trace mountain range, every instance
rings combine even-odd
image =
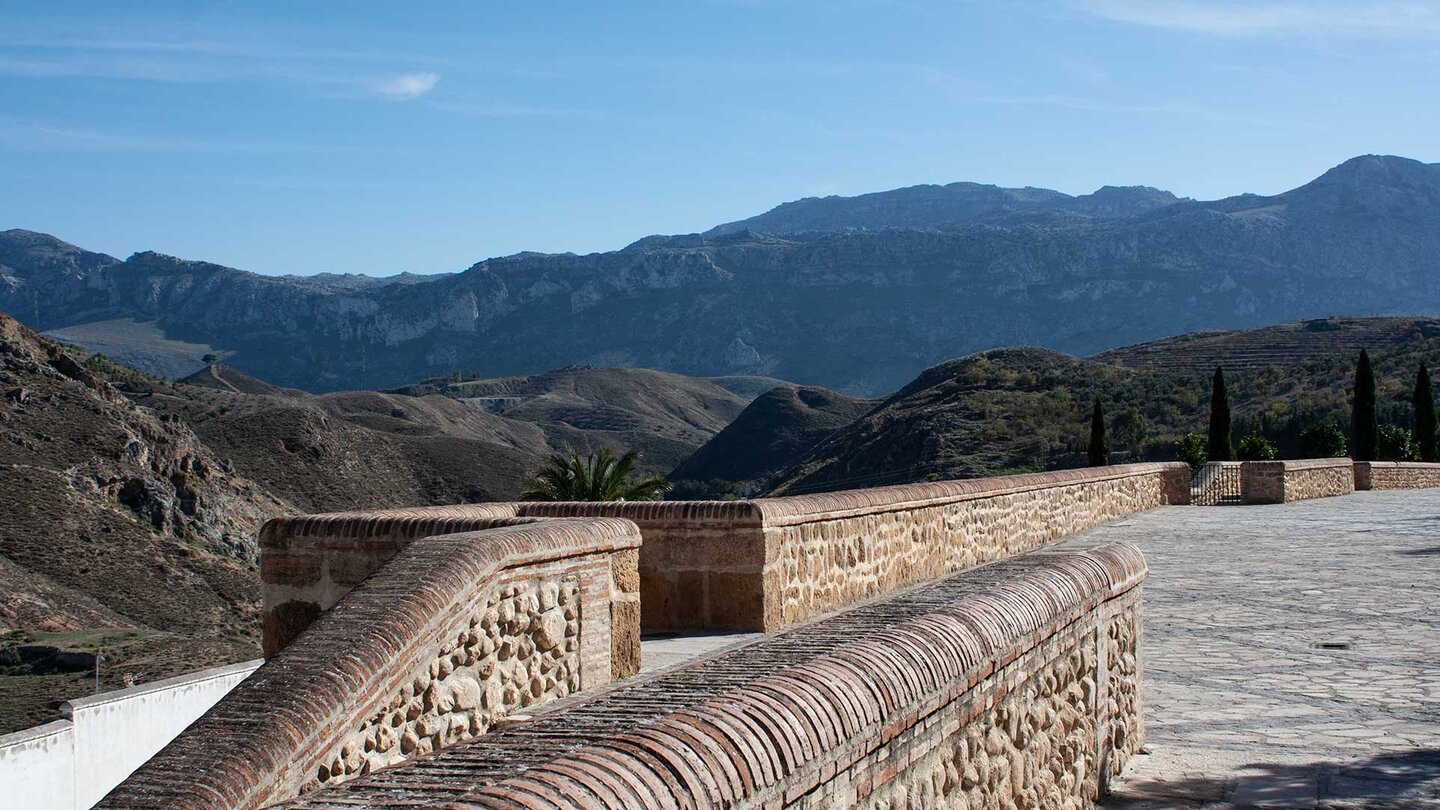
[[[651,368],[701,376],[764,375],[865,396],[887,394],[937,362],[995,347],[1029,344],[1078,356],[1198,329],[1250,327],[1331,315],[1440,314],[1440,166],[1392,156],[1360,156],[1298,188],[1275,196],[1244,195],[1198,202],[1144,187],[1112,188],[1077,197],[1043,189],[1007,189],[968,183],[916,187],[855,197],[800,200],[702,234],[648,237],[618,251],[585,255],[525,253],[482,261],[459,273],[429,277],[274,277],[143,251],[123,261],[26,230],[0,232],[0,309],[65,339],[171,377],[199,369],[205,352],[272,384],[312,391],[394,387],[427,375],[470,369],[487,377],[526,374],[576,363]]]

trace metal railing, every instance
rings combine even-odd
[[[1190,501],[1192,505],[1226,505],[1242,503],[1241,476],[1240,462],[1210,462],[1193,470],[1190,481]]]

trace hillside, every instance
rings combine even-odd
[[[434,389],[467,405],[514,420],[540,426],[550,446],[558,449],[569,445],[584,452],[606,445],[619,451],[638,449],[647,471],[668,472],[737,417],[751,399],[714,381],[642,369],[570,366],[541,374],[450,382],[430,382],[428,386],[401,388],[398,392],[422,392]]]
[[[1219,358],[1225,367],[1237,438],[1258,429],[1276,443],[1283,458],[1296,456],[1299,430],[1320,419],[1331,419],[1347,431],[1358,335],[1371,353],[1379,385],[1378,411],[1381,421],[1408,427],[1414,422],[1410,401],[1417,362],[1440,363],[1440,335],[1429,318],[1346,320],[1334,331],[1317,331],[1303,323],[1226,334],[1224,341],[1207,332],[1126,348],[1122,357],[1144,358],[1140,368],[1127,368],[1036,349],[1007,349],[981,353],[934,366],[861,419],[829,436],[776,478],[773,494],[789,494],[943,478],[960,478],[1083,465],[1090,404],[1097,395],[1105,405],[1112,448],[1122,458],[1172,459],[1174,440],[1188,431],[1204,433],[1209,407],[1209,375]],[[1226,358],[1227,347],[1244,347],[1234,365]],[[1314,346],[1296,340],[1296,335],[1318,334]],[[1215,353],[1198,354],[1197,346]]]
[[[875,405],[874,401],[848,397],[825,389],[812,387],[779,386],[758,397],[738,417],[670,473],[672,481],[723,482],[737,492],[748,494],[762,490],[768,479],[788,467],[828,435],[851,424]]]
[[[107,661],[102,671],[107,686],[117,686],[125,673],[145,681],[258,655],[258,586],[255,533],[264,519],[294,508],[234,470],[181,423],[144,411],[116,391],[105,377],[6,316],[0,315],[0,501],[0,628],[5,646],[24,643],[90,655],[102,650]],[[0,733],[46,720],[50,701],[85,693],[89,672],[34,673],[56,658],[47,653],[38,664],[0,668]]]
[[[210,363],[200,370],[182,378],[179,382],[186,385],[245,394],[254,394],[276,396],[297,396],[304,393],[295,389],[286,389],[275,386],[245,374],[236,369],[216,363]]]
[[[136,402],[189,423],[198,435],[239,470],[307,512],[514,499],[544,455],[570,446],[585,454],[606,445],[620,451],[639,450],[643,472],[663,474],[699,448],[742,410],[748,400],[710,381],[645,370],[570,368],[522,377],[459,381],[437,378],[388,392],[350,391],[315,395],[273,386],[222,366],[212,366],[177,384],[136,374],[122,388]]]
[[[124,321],[146,347],[207,347],[228,365],[279,386],[319,391],[394,387],[422,377],[470,367],[491,378],[574,364],[652,368],[700,376],[761,375],[867,396],[893,391],[933,363],[998,346],[1031,345],[1080,356],[1198,329],[1235,329],[1335,315],[1440,315],[1440,166],[1395,157],[1365,156],[1350,160],[1297,189],[1269,197],[1245,194],[1214,201],[1177,200],[1151,189],[1111,189],[1076,198],[1046,190],[938,186],[785,206],[737,230],[643,239],[621,250],[585,255],[524,253],[481,261],[460,274],[339,283],[333,278],[270,277],[144,251],[121,261],[27,231],[0,232],[0,309],[11,308],[37,328],[57,330],[84,345],[97,333],[87,325]]]
[[[1417,342],[1440,336],[1440,319],[1404,317],[1384,318],[1331,318],[1279,325],[1252,330],[1233,330],[1193,333],[1094,354],[1091,359],[1113,365],[1144,369],[1207,372],[1222,364],[1227,369],[1261,369],[1273,366],[1288,366],[1340,356],[1355,356],[1362,348],[1381,352],[1394,348],[1403,349]]]

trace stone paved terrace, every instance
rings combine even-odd
[[[1362,807],[1440,807],[1440,490],[1372,492],[1275,506],[1161,508],[1091,530],[1084,537],[1135,542],[1146,554],[1151,574],[1145,588],[1145,696],[1149,755],[1133,759],[1106,808],[1234,807],[1337,808]]]

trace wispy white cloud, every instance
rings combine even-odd
[[[412,54],[323,47],[297,41],[297,37],[270,30],[225,32],[179,29],[137,36],[95,33],[87,36],[83,26],[21,25],[0,31],[0,74],[35,79],[85,78],[182,83],[257,81],[288,84],[333,97],[412,99],[431,91],[440,78],[438,71],[405,69],[418,66],[434,68],[437,60]]]
[[[1440,4],[1390,1],[1314,2],[1259,0],[1075,0],[1074,6],[1093,15],[1116,22],[1221,36],[1260,36],[1297,35],[1351,38],[1401,37],[1432,37],[1440,35]]]
[[[433,72],[420,72],[406,73],[382,79],[374,83],[373,90],[383,96],[398,100],[408,100],[417,98],[431,91],[440,80],[440,74]]]

